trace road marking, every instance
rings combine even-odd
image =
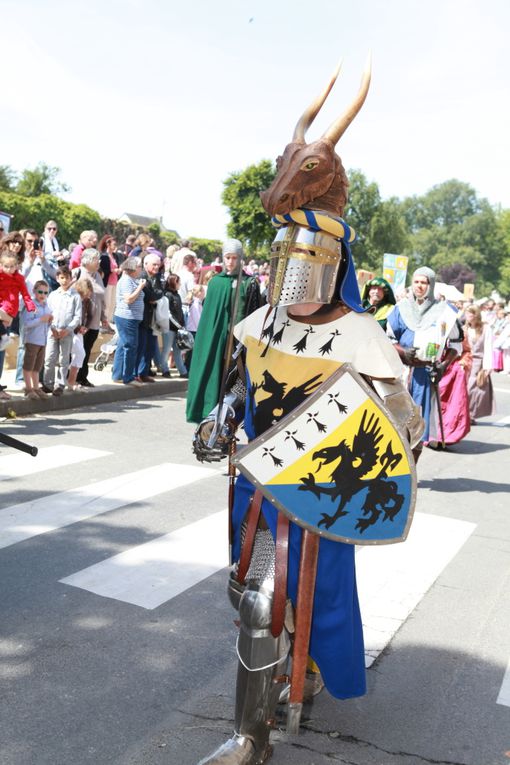
[[[0,480],[24,476],[59,468],[108,455],[112,453],[89,448],[64,445],[57,445],[40,449],[36,458],[20,453],[15,453],[0,457]]]
[[[358,548],[356,558],[357,582],[364,628],[365,650],[365,663],[368,668],[383,650],[441,573],[474,531],[476,524],[445,517],[420,513],[415,513],[410,533],[405,543]]]
[[[217,474],[217,470],[180,464],[164,463],[152,467],[118,476],[67,491],[46,496],[36,500],[3,508],[0,514],[0,549],[30,538],[112,510],[160,494],[201,479]]]
[[[503,418],[494,423],[495,425],[499,427],[503,427],[509,425],[510,425],[510,416],[507,416]]]
[[[506,394],[510,393],[510,389],[509,388],[505,388],[495,387],[493,388],[494,392],[502,393],[506,393]]]
[[[98,595],[126,602],[148,609],[153,609],[173,598],[228,565],[227,532],[227,511],[224,510],[149,542],[126,551],[60,580],[63,583],[93,592]]]
[[[510,707],[510,658],[509,660],[501,688],[496,703]]]

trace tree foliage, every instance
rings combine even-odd
[[[406,248],[409,238],[408,229],[397,199],[382,200],[378,186],[375,182],[368,182],[364,174],[358,170],[350,170],[349,174],[349,198],[344,217],[349,224],[353,226],[358,237],[352,249],[357,268],[361,268],[380,273],[382,269],[384,252],[400,253]]]
[[[454,180],[449,180],[433,188],[423,196],[404,199],[401,206],[410,231],[410,245],[405,253],[410,255],[414,265],[427,265],[437,271],[456,264],[461,264],[477,273],[476,286],[477,294],[485,294],[498,287],[502,268],[509,251],[498,223],[498,214],[486,199],[480,198],[469,184]]]
[[[74,204],[63,200],[57,197],[45,194],[35,197],[26,197],[10,192],[0,192],[0,209],[14,216],[10,227],[17,230],[24,228],[33,228],[42,234],[45,224],[51,219],[55,219],[59,227],[58,237],[61,244],[66,247],[70,241],[76,242],[81,231],[91,229],[96,230],[101,236],[103,232],[103,220],[98,212],[83,204]]]
[[[263,160],[257,164],[248,166],[244,171],[231,173],[224,182],[224,189],[222,195],[222,202],[229,210],[231,220],[227,227],[228,234],[243,241],[250,255],[255,256],[259,254],[267,257],[269,246],[274,238],[274,231],[269,218],[262,206],[259,193],[269,187],[274,179],[275,175],[275,169],[271,161]]]
[[[6,165],[0,165],[0,191],[14,191],[17,177],[15,172],[10,166]]]
[[[35,168],[23,170],[16,185],[16,192],[22,196],[31,197],[38,197],[42,195],[56,195],[70,191],[70,187],[59,179],[61,171],[59,167],[52,167],[42,162],[40,162]]]

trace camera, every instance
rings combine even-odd
[[[34,250],[38,250],[41,248],[41,244],[39,239],[35,239],[35,240],[33,244],[33,248]]]

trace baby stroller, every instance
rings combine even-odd
[[[118,335],[116,331],[108,341],[100,346],[100,352],[94,362],[93,367],[96,371],[102,371],[111,360],[112,357],[115,352],[118,341]]]

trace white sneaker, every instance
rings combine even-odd
[[[0,339],[0,351],[4,350],[12,341],[12,338],[8,335],[3,335]]]

